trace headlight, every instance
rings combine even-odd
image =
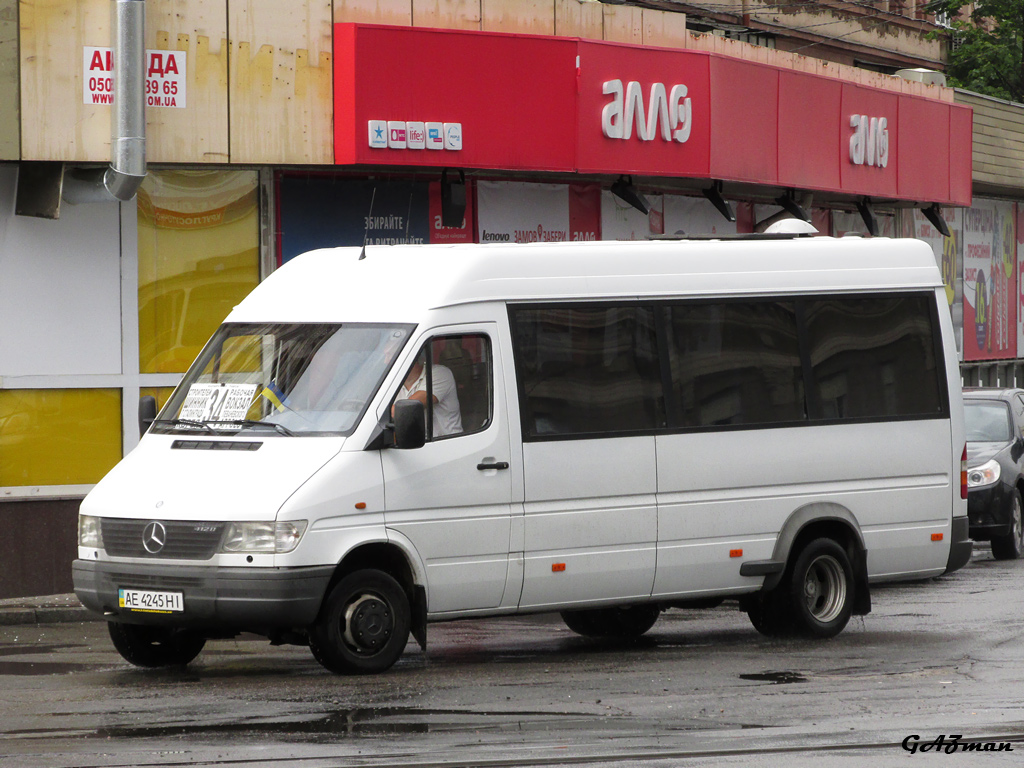
[[[997,461],[993,459],[977,467],[968,469],[967,474],[968,488],[975,488],[987,486],[996,483],[1000,477],[1000,466]]]
[[[296,548],[307,526],[306,520],[287,522],[237,522],[229,524],[221,549],[223,552],[238,553],[258,553],[281,554],[290,552]]]
[[[78,546],[101,549],[103,545],[100,522],[100,518],[87,515],[79,515],[78,524]]]

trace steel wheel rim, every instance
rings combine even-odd
[[[343,625],[343,639],[352,652],[362,656],[371,656],[381,651],[387,644],[395,629],[394,612],[387,600],[377,595],[367,593],[355,597],[345,610]]]
[[[822,623],[829,623],[840,616],[846,603],[847,587],[844,570],[838,560],[830,555],[821,555],[811,562],[806,572],[803,584],[803,594],[808,611],[813,618]]]

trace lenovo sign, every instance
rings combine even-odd
[[[889,157],[889,135],[887,125],[887,118],[855,114],[850,117],[850,127],[854,130],[849,140],[849,154],[850,162],[856,165],[874,166],[880,168],[887,168]]]
[[[617,79],[603,82],[603,94],[612,98],[602,109],[602,131],[605,138],[630,140],[635,123],[637,137],[643,141],[652,141],[659,132],[663,140],[684,143],[690,138],[692,123],[692,107],[686,84],[675,84],[669,93],[664,84],[659,82],[651,85],[646,110],[644,103],[644,95],[639,82],[631,81],[624,86],[622,80]]]

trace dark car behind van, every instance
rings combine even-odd
[[[968,508],[971,538],[976,541],[990,541],[993,556],[998,559],[1019,559],[1024,551],[1024,526],[1022,522],[1022,496],[1024,492],[1024,389],[1000,389],[966,388],[964,394],[968,471]]]

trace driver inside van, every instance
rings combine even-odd
[[[446,366],[435,364],[431,366],[431,384],[433,408],[433,438],[461,433],[462,429],[461,414],[456,383],[453,374]],[[395,400],[408,399],[419,400],[426,408],[428,395],[424,357],[422,353],[416,358]]]

